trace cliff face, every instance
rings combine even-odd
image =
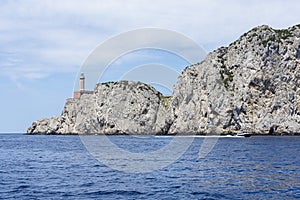
[[[97,84],[93,94],[85,94],[79,99],[68,99],[61,116],[48,119],[43,119],[33,123],[27,132],[31,134],[38,133],[75,133],[80,134],[91,133],[120,134],[124,133],[143,134],[172,133],[220,133],[248,131],[260,134],[271,134],[282,133],[291,134],[300,132],[300,25],[284,30],[275,30],[267,26],[262,26],[252,29],[227,47],[222,47],[210,53],[202,62],[186,68],[179,77],[175,86],[170,107],[168,103],[169,99],[165,98],[153,88],[145,84],[125,81],[111,83]]]
[[[215,132],[219,133],[247,131],[255,132],[259,134],[288,133],[293,133],[300,132],[300,29],[300,25],[284,30],[275,30],[267,26],[261,26],[253,29],[242,36],[228,47],[222,47],[209,54],[203,62],[186,68],[179,77],[178,81],[174,89],[172,105],[172,115],[169,117],[172,124],[169,133],[184,133]]]
[[[61,116],[48,119],[43,119],[33,123],[31,127],[28,128],[27,132],[33,134],[41,133],[52,134],[66,134],[70,133],[77,134],[91,134],[95,133],[106,134],[122,134],[126,133],[131,134],[150,134],[165,133],[164,125],[164,118],[167,106],[161,93],[157,92],[154,88],[148,85],[138,82],[120,81],[122,82],[97,84],[93,94],[85,94],[80,97],[80,99],[68,99],[62,112]]]

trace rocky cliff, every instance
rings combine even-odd
[[[253,132],[259,134],[293,134],[300,133],[300,24],[284,30],[276,30],[266,26],[260,26],[249,31],[227,47],[222,47],[212,52],[200,63],[187,67],[179,77],[174,89],[172,99],[165,98],[153,88],[145,84],[125,81],[113,83],[97,84],[93,94],[85,94],[79,99],[68,99],[61,116],[48,119],[43,119],[33,123],[27,130],[28,134],[43,133],[54,134],[52,133],[63,134],[72,133],[79,134],[94,133],[117,134],[129,133],[134,134],[173,134],[177,133],[186,134],[211,133],[224,134],[231,132]]]
[[[284,30],[275,30],[267,26],[260,26],[249,31],[227,47],[222,47],[209,54],[203,62],[196,64],[185,69],[180,76],[174,90],[172,104],[172,114],[169,119],[171,125],[169,133],[207,133],[211,132],[218,133],[249,131],[259,134],[268,134],[283,133],[292,134],[300,131],[300,25]]]
[[[84,94],[78,99],[68,98],[62,113],[61,116],[48,119],[43,119],[33,123],[28,129],[27,132],[33,134],[43,133],[48,134],[92,134],[96,133],[105,134],[150,134],[165,133],[164,117],[167,110],[167,98],[150,86],[143,83],[137,82],[121,81],[99,84],[97,84],[93,94]]]

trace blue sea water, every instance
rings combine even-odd
[[[97,160],[88,152],[78,136],[52,136],[37,135],[31,136],[19,134],[0,134],[0,199],[295,199],[300,198],[300,137],[262,137],[240,138],[219,138],[211,152],[205,158],[199,159],[198,153],[204,138],[196,138],[185,154],[173,163],[163,169],[146,173],[132,173],[117,171],[106,166]],[[149,137],[111,136],[108,138],[118,146],[137,152],[146,152],[154,150],[168,144],[172,138],[168,137]]]

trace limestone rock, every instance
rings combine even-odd
[[[284,30],[275,30],[268,26],[259,26],[246,33],[227,47],[222,47],[208,54],[206,58],[201,62],[188,67],[181,73],[175,86],[172,98],[164,97],[152,87],[146,84],[126,81],[97,84],[93,94],[84,94],[78,99],[68,99],[61,116],[48,119],[43,119],[33,123],[26,131],[30,134],[42,133],[47,134],[90,134],[94,133],[103,134],[185,134],[224,134],[238,132],[253,132],[259,134],[293,134],[300,133],[300,24]]]
[[[168,133],[218,133],[239,132],[243,131],[248,132],[254,132],[260,134],[269,134],[281,133],[291,134],[300,132],[300,115],[299,111],[300,93],[300,25],[284,30],[275,30],[267,26],[261,26],[253,29],[246,33],[227,47],[222,47],[210,53],[203,62],[196,64],[185,69],[179,77],[178,81],[174,89],[172,104],[171,128]]]
[[[165,133],[165,128],[164,117],[168,107],[165,103],[162,94],[157,91],[152,87],[143,83],[137,82],[121,81],[119,82],[113,82],[98,84],[96,86],[93,94],[84,94],[78,99],[68,99],[62,112],[61,116],[48,119],[43,119],[33,123],[31,127],[26,131],[30,134],[46,133],[65,134],[95,134],[148,134]]]

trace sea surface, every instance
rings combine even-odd
[[[78,136],[37,135],[9,134],[0,134],[0,199],[231,199],[300,199],[300,137],[254,137],[246,138],[224,137],[219,138],[213,149],[204,158],[199,158],[199,150],[205,138],[195,138],[193,142],[182,156],[166,167],[155,171],[144,173],[132,173],[124,171],[118,171],[105,165],[90,154]],[[167,145],[172,141],[174,137],[144,137],[122,136],[109,136],[109,140],[118,147],[130,152],[150,152]],[[95,137],[106,137],[104,136],[91,136]],[[113,161],[117,164],[119,160]]]

